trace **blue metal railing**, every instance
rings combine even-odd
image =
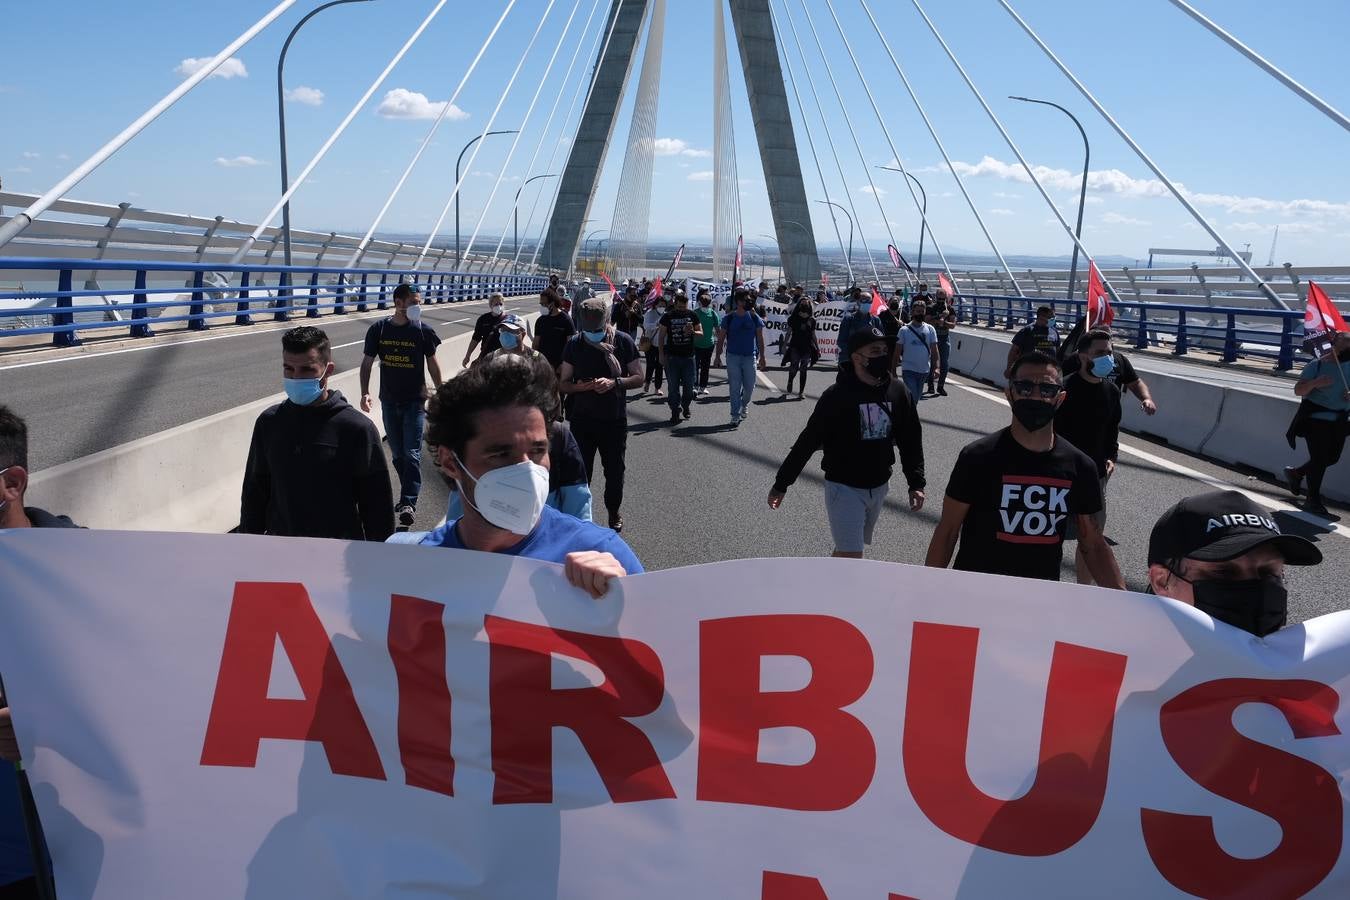
[[[1170,346],[1172,354],[1180,356],[1198,348],[1220,353],[1223,362],[1233,362],[1244,358],[1272,360],[1276,371],[1288,371],[1297,363],[1311,360],[1301,350],[1303,312],[1271,309],[1128,302],[1112,302],[1115,318],[1110,330],[1119,338],[1128,337],[1136,349]],[[962,294],[958,299],[958,320],[965,323],[1012,330],[1033,321],[1035,308],[1050,305],[1057,315],[1068,312],[1074,321],[1086,314],[1086,300]],[[1204,320],[1219,320],[1218,325]]]
[[[389,308],[395,286],[405,281],[418,287],[424,303],[436,304],[485,299],[494,292],[513,297],[542,291],[548,281],[545,276],[452,272],[404,269],[351,269],[339,267],[161,263],[126,260],[53,259],[10,257],[0,259],[0,271],[51,271],[57,287],[53,290],[0,292],[0,302],[22,300],[52,305],[0,310],[0,336],[51,334],[54,346],[73,346],[80,343],[79,332],[126,328],[133,337],[152,336],[151,324],[187,323],[188,330],[204,330],[223,319],[234,325],[253,325],[253,314],[263,312],[282,322],[297,314],[314,319],[324,314],[345,315],[353,306],[356,312]],[[92,271],[102,274],[122,273],[133,282],[132,288],[73,289],[74,273]],[[80,303],[85,298],[106,298],[110,294],[131,295],[132,303]],[[51,316],[51,324],[8,328],[7,324],[36,316]],[[186,284],[151,286],[151,280],[168,281],[161,273],[186,275]],[[77,315],[106,317],[111,312],[129,316],[129,320],[76,320]],[[186,315],[154,315],[155,311],[186,306]],[[230,282],[223,286],[207,279],[214,272]],[[207,311],[207,305],[232,307]]]

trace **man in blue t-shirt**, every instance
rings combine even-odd
[[[547,507],[551,460],[548,420],[557,403],[557,380],[548,362],[508,355],[494,359],[461,373],[440,387],[429,403],[427,441],[434,450],[434,463],[445,479],[455,483],[465,505],[464,514],[429,532],[395,534],[389,541],[492,552],[563,564],[567,581],[597,598],[605,595],[611,579],[644,571],[634,553],[616,532]]]
[[[380,397],[383,420],[395,470],[400,482],[400,495],[395,511],[397,525],[405,530],[413,524],[421,484],[420,449],[425,416],[424,409],[427,393],[425,373],[429,372],[434,385],[439,387],[443,379],[435,354],[441,340],[431,326],[421,323],[421,297],[412,285],[402,282],[394,291],[394,315],[377,321],[369,329],[364,340],[364,355],[360,372],[361,410],[368,413],[373,407],[369,387],[371,370],[377,358],[381,361]]]
[[[724,317],[718,330],[715,357],[721,358],[724,345],[726,349],[726,367],[730,391],[731,425],[737,425],[747,416],[755,385],[756,360],[760,371],[767,370],[764,334],[764,320],[753,310],[754,296],[748,289],[738,288],[733,296],[733,311]]]
[[[1295,446],[1295,437],[1303,435],[1310,458],[1302,466],[1285,468],[1284,472],[1291,494],[1301,494],[1303,479],[1307,477],[1307,497],[1304,507],[1306,511],[1326,516],[1328,512],[1321,495],[1321,489],[1326,470],[1340,460],[1350,424],[1350,332],[1337,334],[1330,352],[1308,364],[1303,371],[1294,392],[1302,401],[1297,415],[1287,434],[1291,447]]]

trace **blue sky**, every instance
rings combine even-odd
[[[1250,243],[1257,263],[1265,263],[1275,224],[1281,224],[1276,263],[1345,264],[1350,237],[1349,135],[1163,0],[1092,4],[1065,0],[1014,0],[1014,5],[1236,247]],[[180,81],[185,60],[211,56],[275,5],[269,0],[185,4],[168,0],[68,0],[59,4],[16,3],[5,13],[9,47],[59,47],[35,65],[0,69],[0,114],[8,138],[0,146],[0,174],[7,189],[41,193]],[[1092,143],[1093,181],[1084,240],[1094,253],[1144,257],[1149,246],[1211,247],[1211,241],[993,0],[930,0],[924,6],[1033,164],[1049,168],[1052,194],[1068,218],[1075,214],[1082,149],[1077,132],[1061,113],[1005,99],[1013,93],[1054,100],[1080,116]],[[275,118],[275,61],[285,34],[311,4],[301,4],[239,52],[230,77],[211,77],[69,195],[76,198],[257,221],[277,200],[279,176]],[[421,100],[445,101],[505,5],[504,0],[469,3],[451,1],[292,202],[296,225],[363,233],[431,124]],[[1071,246],[908,0],[869,1],[1003,252],[1067,255]],[[664,140],[653,178],[652,237],[699,240],[712,235],[712,169],[712,0],[670,0],[657,135]],[[327,10],[305,27],[287,63],[291,172],[297,173],[433,5],[435,0],[375,0]],[[1341,110],[1350,111],[1350,86],[1339,66],[1350,13],[1344,0],[1307,0],[1279,6],[1255,0],[1196,0],[1196,5]],[[574,24],[484,223],[485,233],[509,229],[513,198],[536,146],[544,146],[532,174],[561,170],[564,149],[547,170],[548,154],[565,135],[562,119],[591,60],[582,58],[567,83],[562,82],[578,39],[590,48],[610,0],[603,0],[587,34],[578,33],[595,0],[558,0],[494,127],[517,128],[574,4]],[[520,0],[457,103],[465,116],[448,119],[386,220],[384,229],[424,233],[448,198],[457,151],[483,128],[547,5],[547,0]],[[834,0],[903,158],[928,188],[930,225],[946,250],[989,247],[856,0]],[[800,113],[792,107],[809,198],[854,202],[868,243],[884,249],[888,233],[850,141],[797,0],[772,0],[779,17],[788,2],[807,47],[803,60],[815,76],[845,170],[839,179],[800,65],[795,69],[827,178],[823,189],[807,149]],[[773,229],[734,43],[732,87],[746,241]],[[886,164],[892,157],[821,0],[808,0],[869,164]],[[512,146],[511,136],[488,139],[463,190],[463,228],[466,242]],[[874,172],[886,218],[908,254],[916,243],[919,217],[897,174]],[[635,81],[633,77],[591,213],[591,230],[609,227]],[[820,245],[837,247],[826,207],[812,204]],[[561,89],[563,102],[548,135],[542,128]],[[552,184],[547,178],[530,185],[521,201]]]

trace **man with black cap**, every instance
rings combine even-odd
[[[588,478],[593,478],[595,454],[599,452],[606,482],[604,498],[609,517],[609,527],[622,532],[623,522],[620,510],[623,497],[627,432],[626,391],[642,385],[643,369],[637,345],[628,334],[606,323],[607,305],[603,299],[593,298],[583,302],[580,315],[582,331],[565,344],[559,375],[559,392],[572,396],[567,405],[567,416],[585,462]]]
[[[1287,595],[1283,574],[1285,565],[1318,565],[1323,556],[1315,544],[1299,536],[1282,534],[1272,515],[1239,492],[1230,490],[1197,495],[1182,500],[1163,514],[1151,532],[1148,553],[1150,592],[1192,605],[1213,618],[1261,637],[1283,628],[1287,618]]]
[[[925,482],[921,424],[915,402],[905,385],[893,377],[885,334],[880,329],[872,328],[853,333],[847,359],[841,363],[841,376],[821,396],[806,425],[779,470],[767,502],[772,510],[781,506],[786,493],[817,449],[823,448],[826,505],[836,557],[862,558],[864,545],[872,543],[873,531],[887,495],[897,448],[909,488],[909,507],[916,512],[923,507]]]

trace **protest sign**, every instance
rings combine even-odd
[[[9,531],[0,542],[0,660],[64,898],[296,898],[301,897],[654,898],[883,900],[888,897],[1322,897],[1350,896],[1344,816],[1350,747],[1338,698],[1350,687],[1350,612],[1338,612],[1258,640],[1173,601],[1107,590],[874,562],[795,558],[722,563],[622,578],[600,602],[568,587],[558,566],[467,551],[298,539],[73,531]]]

